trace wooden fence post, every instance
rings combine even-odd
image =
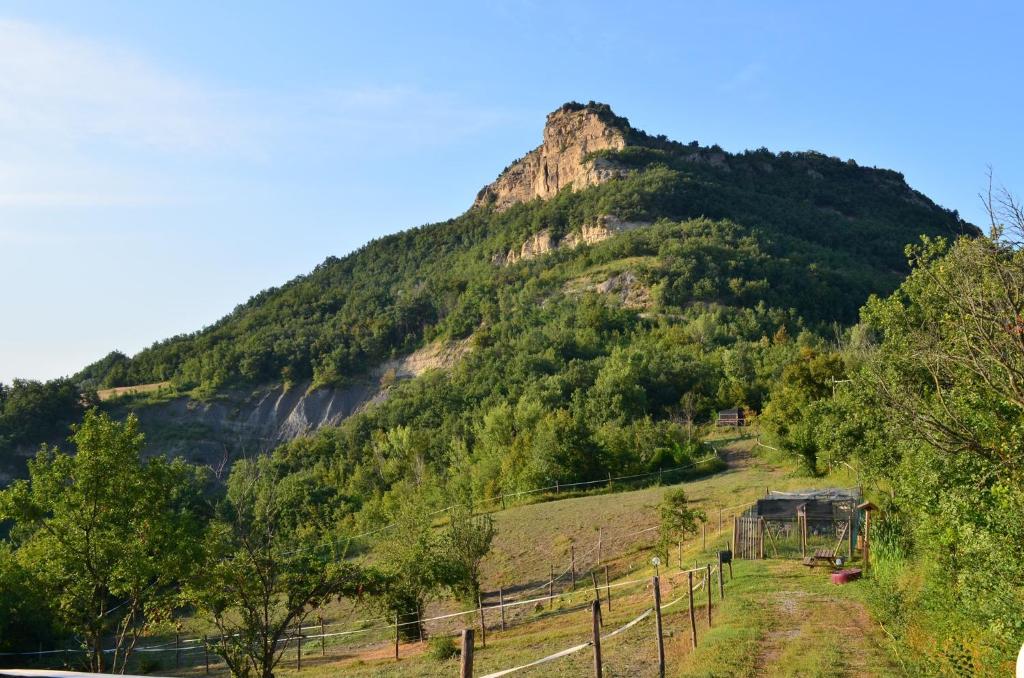
[[[597,564],[600,564],[602,562],[603,532],[603,527],[599,527],[598,533],[597,552]]]
[[[600,606],[597,600],[592,602],[592,627],[594,654],[594,669],[596,678],[602,678],[602,666],[600,636]]]
[[[608,565],[605,565],[604,568],[605,580],[606,592],[607,604],[607,608],[610,612],[612,608],[611,597],[611,589],[609,581],[609,574]]]
[[[678,540],[678,557],[679,565],[680,569],[686,568],[683,559],[682,540]],[[666,551],[668,551],[668,547],[666,547]],[[666,567],[668,566],[666,562]]]
[[[854,506],[851,500],[851,506],[849,516],[848,554],[848,560],[852,562],[852,557],[855,547],[855,528],[854,524],[856,519],[856,515]]]
[[[395,621],[395,630],[394,647],[394,651],[395,659],[398,660],[399,658],[399,646],[400,642],[399,631],[399,616],[396,612]]]
[[[554,596],[553,592],[554,582],[554,577],[553,566],[549,564],[549,573],[550,575],[548,585],[549,609],[553,609]]]
[[[302,630],[300,625],[297,625],[297,655],[296,662],[297,660],[296,668],[297,672],[301,670],[302,650]]]
[[[592,581],[594,589],[595,600],[600,604],[600,598],[601,600],[600,592],[597,580],[595,571],[591,570]]]
[[[482,644],[483,648],[486,648],[486,629],[484,612],[482,600],[482,593],[478,593],[478,605],[481,629],[481,636]]]
[[[696,649],[697,643],[696,625],[694,605],[693,588],[693,573],[692,570],[688,572],[688,599],[691,630],[692,646]]]
[[[739,521],[738,517],[734,516],[733,518],[734,522],[733,528],[732,547],[733,555],[737,555],[738,547],[738,531]]]
[[[720,533],[723,529],[723,509],[720,508],[719,513],[719,531]]]
[[[571,578],[571,587],[570,591],[574,591],[576,583],[575,574],[575,549],[574,544],[570,544],[571,554],[570,572]]]
[[[208,639],[206,635],[204,635],[203,638],[204,652],[205,668],[205,672],[208,676],[209,672],[209,650]]]
[[[472,678],[473,674],[474,629],[470,628],[462,630],[462,637],[460,678]]]
[[[175,636],[175,668],[180,668],[180,631],[176,631]]]
[[[655,621],[656,638],[658,655],[658,669],[660,678],[664,678],[665,672],[665,662],[662,621],[661,608],[660,583],[658,576],[655,576],[652,581],[653,586]]]
[[[760,517],[758,524],[758,547],[759,559],[764,559],[764,542],[765,522],[763,517]]]
[[[318,619],[320,627],[321,636],[320,640],[321,647],[321,651],[322,656],[325,656],[325,645],[326,641],[325,630],[324,622],[322,614],[318,615]]]
[[[723,569],[724,565],[723,564],[722,554],[720,550],[718,553],[718,583],[720,595],[720,600],[724,599]]]
[[[711,573],[711,567],[709,562],[705,567],[706,571],[705,576],[705,587],[707,591],[707,611],[709,627],[711,627],[712,611],[712,604]]]
[[[706,523],[702,522],[701,526],[702,536],[702,550],[706,550]]]
[[[506,631],[506,626],[504,606],[503,597],[503,588],[499,586],[499,597],[500,619],[500,627],[502,632]]]

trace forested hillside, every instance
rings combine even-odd
[[[406,435],[427,467],[446,462],[451,447],[465,446],[483,484],[512,486],[555,473],[575,479],[617,468],[650,468],[664,452],[625,452],[654,436],[659,450],[670,450],[690,439],[690,426],[719,408],[740,405],[760,410],[765,392],[797,347],[835,336],[834,324],[849,325],[868,296],[892,292],[908,270],[902,250],[920,237],[978,233],[976,229],[906,185],[901,175],[810,152],[774,154],[763,149],[734,154],[693,142],[686,145],[637,131],[603,104],[567,104],[550,115],[539,152],[554,170],[513,162],[494,186],[504,185],[529,171],[577,171],[580,186],[568,184],[549,199],[511,200],[498,209],[485,200],[457,218],[382,238],[343,258],[331,257],[307,275],[260,293],[208,329],[165,340],[131,358],[115,351],[71,378],[86,395],[96,388],[169,381],[173,392],[208,401],[257,385],[282,383],[290,389],[345,388],[385,362],[427,344],[468,338],[470,354],[451,371],[393,387],[383,379],[388,402],[323,437],[345,439],[343,456],[358,466],[383,444],[372,437]],[[36,409],[48,413],[44,432],[16,394],[33,392],[22,382],[4,402],[12,414],[0,419],[0,442],[9,474],[23,474],[23,462],[12,451],[30,452],[39,442],[61,442],[84,406],[54,385],[32,387],[58,397]],[[147,418],[145,402],[126,406],[139,411],[152,441],[207,461],[211,456],[190,451],[189,446],[238,453],[265,450],[285,436],[238,438],[245,415],[221,437],[185,416]],[[549,461],[483,460],[484,421],[507,428],[490,446],[497,452],[516,431],[530,431],[516,443],[522,448],[546,448]],[[561,438],[574,455],[563,456],[549,440],[527,441],[539,430]],[[394,479],[378,471],[357,482],[386,488]],[[541,237],[548,251],[509,259]],[[628,230],[602,229],[605,223],[630,225]]]
[[[370,596],[385,620],[444,595],[472,602],[494,527],[479,509],[525,490],[702,465],[705,428],[717,409],[741,405],[759,416],[772,442],[814,476],[844,464],[879,505],[875,611],[926,672],[983,672],[1004,665],[1022,631],[1020,569],[1022,319],[1021,245],[996,228],[990,238],[908,187],[900,175],[812,153],[728,152],[634,130],[605,106],[568,104],[548,117],[564,126],[503,173],[464,215],[372,242],[344,258],[330,258],[311,273],[264,291],[206,330],[170,339],[130,357],[114,352],[70,380],[0,389],[0,445],[22,449],[65,431],[92,403],[91,388],[168,381],[188,405],[225,398],[228,389],[283,382],[289,389],[336,387],[364,378],[388,359],[459,339],[455,361],[412,379],[380,377],[381,392],[340,425],[323,427],[229,470],[141,457],[144,444],[136,419],[118,422],[91,409],[75,435],[77,457],[45,448],[30,466],[31,478],[0,493],[0,525],[11,537],[0,544],[1,609],[39,611],[10,648],[68,636],[87,638],[93,668],[106,666],[101,644],[115,632],[121,641],[185,610],[204,615],[226,639],[252,634],[273,649],[290,627],[334,596]],[[103,560],[85,580],[76,526],[88,504],[99,495],[114,508],[95,515]],[[550,169],[567,170],[558,155],[578,128],[614,147],[575,146],[581,183],[550,182]],[[216,648],[267,677],[276,649],[257,656],[229,639]],[[258,589],[271,598],[277,625],[239,622]],[[519,199],[531,191],[558,189],[550,198]],[[116,405],[144,413],[146,398]]]
[[[763,149],[735,155],[694,143],[685,145],[641,133],[601,105],[566,105],[561,111],[596,111],[610,126],[623,129],[629,144],[622,150],[597,153],[621,170],[619,177],[579,191],[563,190],[552,200],[519,204],[504,212],[478,207],[456,218],[382,238],[343,258],[330,257],[311,273],[257,295],[208,329],[163,341],[124,362],[115,356],[81,373],[106,387],[171,380],[179,387],[211,393],[225,384],[313,380],[315,384],[334,384],[435,337],[464,337],[495,322],[498,295],[525,288],[556,261],[497,271],[490,258],[546,228],[557,239],[609,214],[628,221],[685,221],[701,217],[731,222],[702,228],[703,245],[687,245],[687,233],[679,228],[667,238],[632,243],[616,254],[656,257],[637,269],[647,283],[660,289],[653,310],[671,314],[696,302],[751,307],[762,301],[771,308],[791,309],[812,322],[851,321],[869,293],[889,293],[907,271],[902,248],[922,235],[957,235],[974,229],[906,185],[900,173],[862,167],[814,152],[774,154]],[[591,252],[576,252],[573,258],[585,263]],[[717,258],[738,246],[726,262]]]

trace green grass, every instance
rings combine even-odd
[[[480,645],[477,615],[428,624],[429,635],[455,634],[467,625],[477,628],[476,675],[529,662],[590,639],[592,586],[588,570],[595,562],[598,525],[602,526],[602,568],[607,563],[613,583],[640,580],[638,585],[613,589],[613,610],[605,615],[606,630],[618,628],[652,605],[650,556],[657,532],[634,533],[657,524],[656,507],[665,491],[680,485],[709,516],[706,549],[700,535],[683,545],[683,564],[714,562],[716,550],[729,543],[733,511],[722,511],[723,530],[718,529],[719,510],[750,502],[764,495],[766,488],[781,490],[854,483],[842,475],[817,480],[802,476],[784,459],[748,455],[755,439],[720,433],[713,445],[732,455],[731,469],[674,486],[653,486],[633,491],[593,494],[512,507],[494,514],[498,531],[492,554],[483,563],[484,590],[506,587],[507,600],[544,595],[550,567],[559,571],[569,564],[569,544],[577,545],[578,589],[550,605],[531,605],[507,610],[508,631],[498,632],[498,611],[489,610],[487,648]],[[698,649],[692,651],[686,600],[667,610],[663,618],[668,676],[734,676],[899,675],[889,656],[885,636],[864,611],[864,583],[833,587],[823,570],[808,571],[795,561],[736,561],[733,581],[726,581],[726,599],[720,602],[715,589],[713,627],[708,629],[704,610],[706,592],[697,593]],[[399,661],[393,660],[393,632],[386,629],[369,634],[328,639],[324,658],[318,640],[305,643],[301,673],[295,670],[295,649],[289,649],[276,674],[316,678],[342,674],[353,677],[454,675],[458,660],[430,658],[426,643],[402,644]],[[656,676],[652,617],[625,632],[603,643],[605,676]],[[525,673],[536,676],[580,676],[591,672],[592,651],[588,648]],[[375,624],[373,610],[342,600],[324,611],[328,622],[342,622],[334,630]],[[662,573],[662,602],[672,601],[683,593],[678,554],[674,548]],[[201,652],[179,669],[174,668],[173,654],[161,655],[164,675],[204,675]],[[462,609],[452,600],[435,601],[426,612],[431,616]],[[210,667],[214,675],[226,675],[222,664]],[[186,633],[205,632],[195,620]]]

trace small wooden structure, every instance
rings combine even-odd
[[[745,412],[743,408],[731,408],[718,412],[717,426],[722,427],[740,427],[745,426]]]
[[[787,558],[800,558],[808,567],[828,563],[833,567],[841,567],[853,557],[864,510],[860,507],[861,495],[859,488],[829,488],[796,492],[771,492],[734,521],[733,550],[740,559],[757,559],[766,557]]]
[[[870,537],[870,522],[871,512],[876,511],[878,507],[870,502],[865,502],[858,505],[858,510],[864,513],[863,529],[861,537],[862,557],[862,566],[865,573],[869,566],[870,545],[869,541]]]

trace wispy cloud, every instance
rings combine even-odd
[[[0,198],[0,208],[70,208],[126,206],[188,202],[188,185],[209,169],[207,161],[229,159],[260,166],[285,155],[329,152],[331,148],[358,149],[368,144],[386,152],[448,143],[505,121],[500,112],[462,104],[447,94],[400,86],[327,87],[312,91],[242,91],[174,73],[136,52],[30,23],[0,19]]]
[[[754,85],[763,78],[766,72],[766,65],[760,61],[755,61],[745,65],[731,76],[720,83],[718,88],[720,92],[729,93],[744,90]]]
[[[130,148],[154,148],[164,151],[189,151],[214,147],[232,139],[231,127],[216,108],[218,97],[208,89],[166,72],[129,51],[17,21],[0,19],[0,140],[15,141],[19,138],[46,139],[50,145],[78,146],[99,140]]]

